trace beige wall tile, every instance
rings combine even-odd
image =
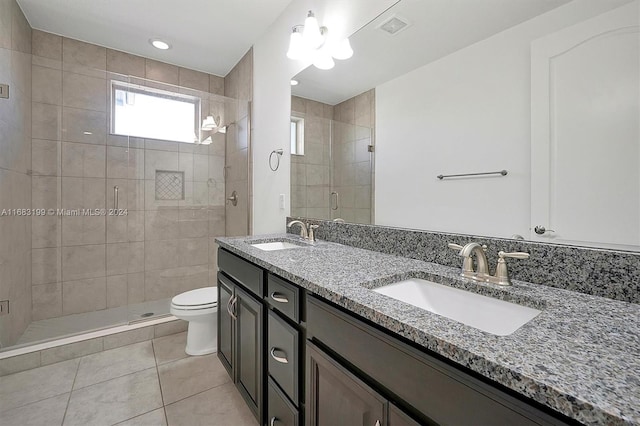
[[[91,339],[52,348],[41,351],[42,366],[55,363],[84,356],[103,351],[103,338],[98,338],[96,339]]]
[[[72,39],[64,37],[63,39],[62,48],[63,62],[101,70],[106,70],[106,48]]]
[[[126,305],[128,292],[127,285],[127,274],[123,275],[107,276],[107,308],[112,308]]]
[[[61,263],[60,248],[43,248],[41,249],[32,249],[32,282],[34,285],[41,284],[55,283],[61,281]]]
[[[105,216],[89,216],[83,215],[81,216],[65,216],[61,218],[62,228],[62,242],[63,246],[76,246],[92,244],[101,244],[105,243]]]
[[[128,242],[127,225],[128,220],[127,216],[106,216],[106,239],[107,243],[123,243]],[[120,207],[125,208],[125,205]]]
[[[106,270],[106,248],[104,244],[94,245],[67,247],[62,248],[62,276],[65,281],[79,280],[87,278],[100,277],[105,276]]]
[[[62,142],[62,162],[61,164],[62,176],[69,177],[105,177],[106,173],[105,161],[106,159],[106,146],[78,143]]]
[[[40,352],[37,351],[0,360],[0,376],[2,376],[36,368],[40,366]],[[0,6],[0,12],[3,10]]]
[[[31,144],[32,150],[32,159],[31,166],[33,175],[38,176],[60,176],[61,147],[60,142],[46,140],[34,139]]]
[[[12,21],[11,26],[12,42],[11,49],[26,53],[31,54],[31,27],[25,17],[20,8],[15,4],[13,0],[10,0],[14,5],[12,9]]]
[[[211,93],[219,95],[224,96],[224,79],[225,78],[210,74],[209,77],[209,93]]]
[[[54,215],[49,215],[45,216],[34,216],[31,218],[32,236],[32,248],[38,248],[57,247],[61,245],[61,218]]]
[[[62,140],[72,142],[76,142],[103,145],[106,143],[106,136],[108,132],[107,114],[105,112],[74,108],[64,107],[62,117]]]
[[[154,326],[154,334],[155,338],[166,336],[186,331],[188,327],[188,322],[181,320],[177,320],[159,324]]]
[[[147,271],[180,267],[179,246],[179,240],[160,240],[155,242],[152,244],[148,244],[145,248],[145,261],[144,263],[146,272]]]
[[[58,70],[62,70],[62,61],[33,55],[31,59],[33,64],[31,65],[44,67]]]
[[[66,209],[101,209],[106,208],[105,199],[105,187],[106,183],[105,179],[99,178],[62,177],[62,186],[65,190],[62,193],[62,207]]]
[[[67,107],[86,109],[97,111],[106,112],[107,108],[107,85],[105,79],[88,76],[64,71],[63,74],[63,105]]]
[[[144,220],[145,216],[144,211],[137,211],[129,210],[127,216],[127,231],[128,241],[133,242],[140,242],[145,240],[145,227]]]
[[[34,285],[32,288],[32,320],[37,321],[62,316],[62,283],[51,283],[53,284]]]
[[[55,60],[62,61],[62,37],[57,35],[34,29],[32,32],[32,55],[38,56]]]
[[[178,244],[178,253],[180,266],[191,266],[207,264],[209,260],[208,258],[209,254],[208,250],[209,240],[206,236],[205,238],[181,239]]]
[[[209,74],[180,67],[179,70],[179,85],[183,87],[194,89],[205,92],[209,92],[209,87],[210,79]]]
[[[107,49],[106,54],[106,66],[107,71],[116,73],[144,78],[145,76],[145,58],[110,49]]]
[[[32,137],[37,139],[60,140],[61,134],[61,107],[59,106],[33,102],[32,105]]]
[[[32,207],[34,208],[55,209],[60,207],[60,197],[61,185],[59,177],[34,176],[32,179]]]
[[[143,242],[133,242],[131,243],[116,243],[107,245],[107,275],[119,275],[129,273],[143,272],[144,268],[144,259],[145,247]]]
[[[172,65],[149,59],[145,59],[145,78],[161,82],[175,85],[179,85],[179,71],[177,66]]]
[[[56,105],[61,105],[62,101],[62,72],[51,68],[47,68],[39,66],[32,66],[32,101]]]
[[[178,209],[162,209],[154,211],[145,211],[145,239],[148,241],[167,239],[177,239],[180,235],[180,231],[178,223],[180,217],[180,213]]]
[[[143,302],[145,299],[145,273],[141,272],[139,273],[127,274],[127,280],[128,302],[130,304]]]
[[[67,315],[100,310],[106,308],[106,278],[104,277],[93,278],[74,281],[69,281],[63,282],[63,314]]]
[[[12,18],[13,14],[12,10],[16,5],[15,1],[11,0],[4,0],[0,2],[0,48],[7,49],[11,49],[12,45],[12,37],[11,33],[12,23]]]

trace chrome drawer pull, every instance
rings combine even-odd
[[[282,351],[280,352],[285,352],[275,347],[272,347],[270,351],[270,354],[272,358],[278,362],[286,364],[288,363],[288,361],[286,357],[280,357],[276,355],[275,356],[275,351],[278,350]]]
[[[276,292],[272,292],[270,296],[274,301],[282,303],[287,303],[290,301],[289,300],[284,294]]]
[[[275,426],[276,421],[278,421],[278,420],[275,416],[270,419],[270,426]]]

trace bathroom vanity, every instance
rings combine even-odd
[[[637,383],[640,367],[637,331],[640,306],[564,290],[517,281],[510,287],[474,283],[459,277],[459,269],[322,241],[310,245],[289,234],[219,239],[218,303],[218,355],[261,425],[328,425],[507,424],[640,423],[640,408]],[[409,278],[425,279],[542,311],[509,335],[497,336],[378,293],[374,289]]]

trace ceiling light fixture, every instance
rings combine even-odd
[[[220,117],[218,116],[214,118],[213,116],[209,115],[203,121],[201,126],[201,130],[206,131],[211,131],[219,127],[220,123]]]
[[[294,79],[293,78],[290,82],[291,87],[292,86],[295,86],[299,84],[299,81],[298,81]]]
[[[150,39],[149,41],[152,46],[158,49],[162,50],[166,50],[171,48],[170,44],[162,40],[158,39]]]
[[[349,58],[354,54],[348,38],[340,40],[333,40],[328,37],[328,27],[320,26],[313,12],[309,11],[304,25],[296,25],[292,29],[287,57],[293,60],[303,60],[312,62],[318,69],[332,69],[335,65],[334,59],[344,60]]]

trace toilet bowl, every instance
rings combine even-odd
[[[170,313],[178,318],[189,322],[187,334],[187,343],[185,352],[190,355],[204,355],[216,352],[217,348],[216,324],[217,300],[217,291],[216,287],[207,287],[184,292],[174,297],[171,302],[170,309]]]

